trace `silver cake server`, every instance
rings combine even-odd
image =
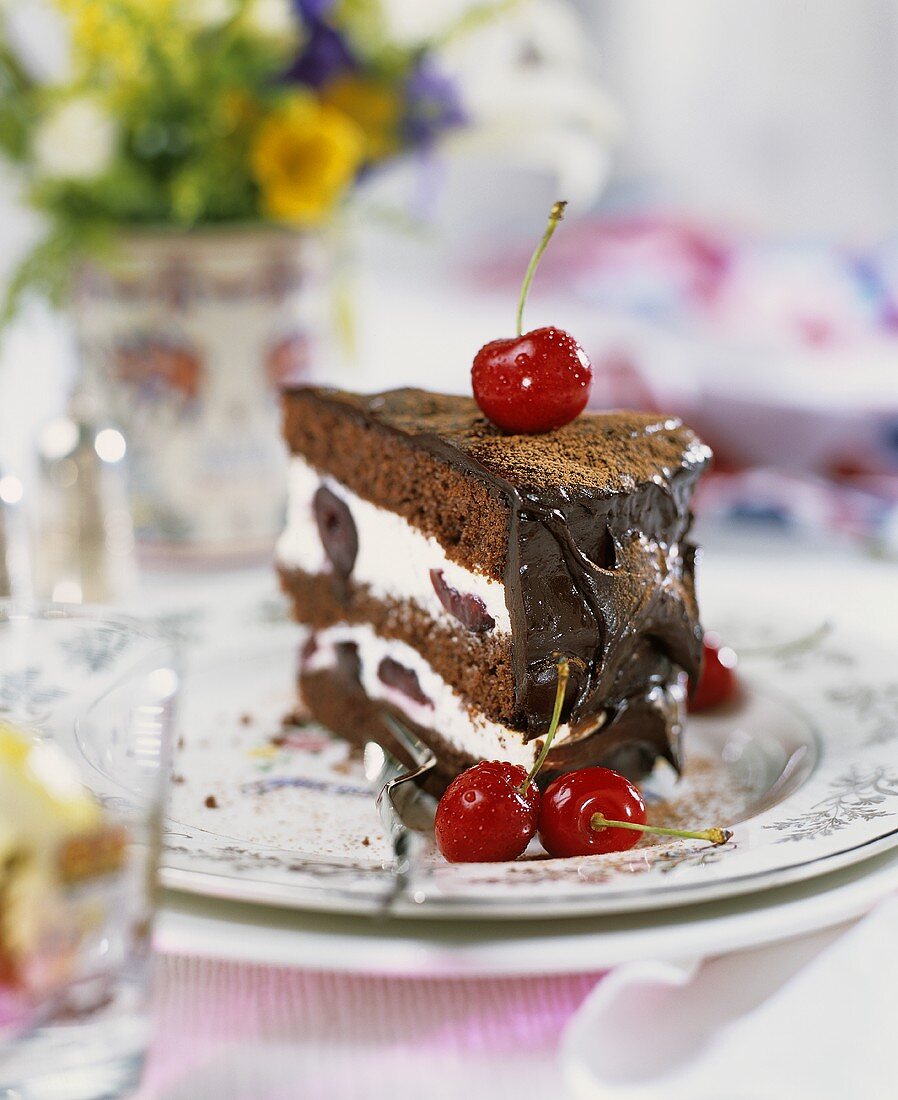
[[[367,742],[364,752],[364,767],[366,776],[376,793],[376,804],[383,824],[391,841],[394,857],[394,868],[392,889],[385,900],[385,908],[391,908],[396,901],[408,893],[413,896],[412,883],[426,841],[424,837],[406,824],[408,809],[418,793],[413,781],[431,772],[436,765],[435,754],[389,713],[382,717],[399,743],[416,765],[411,769],[402,763],[380,743],[374,740]]]

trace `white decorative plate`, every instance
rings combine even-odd
[[[806,611],[807,631],[797,638],[800,616],[790,615],[791,633],[768,614],[751,618],[724,595],[714,620],[742,653],[743,699],[723,712],[691,719],[686,736],[687,768],[678,784],[669,773],[655,775],[647,787],[657,818],[686,826],[735,825],[733,838],[723,849],[686,841],[645,842],[628,853],[563,860],[530,857],[511,864],[449,866],[433,851],[396,912],[419,917],[531,917],[654,909],[730,896],[793,882],[849,865],[898,844],[898,680],[889,648],[850,622],[825,625]],[[391,889],[390,851],[357,755],[316,727],[282,729],[282,718],[291,708],[297,634],[280,616],[276,603],[235,606],[192,624],[196,644],[181,706],[181,731],[161,876],[165,886],[198,894],[287,907],[360,913],[379,911]]]

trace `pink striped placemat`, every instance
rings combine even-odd
[[[139,1100],[341,1100],[345,1098],[450,1100],[558,1095],[562,1086],[555,1053],[563,1027],[596,984],[599,974],[557,977],[468,979],[388,978],[269,968],[232,962],[166,955],[159,958],[155,1003],[156,1032]]]

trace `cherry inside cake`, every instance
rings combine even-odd
[[[680,766],[681,707],[687,678],[698,674],[703,642],[695,598],[690,501],[695,484],[711,452],[678,419],[633,412],[585,414],[565,426],[539,435],[504,434],[486,419],[473,399],[405,389],[365,396],[307,386],[285,394],[285,435],[291,454],[288,521],[276,552],[282,584],[308,634],[300,655],[299,690],[303,709],[334,732],[360,744],[375,738],[396,748],[382,715],[389,711],[433,749],[438,759],[435,790],[478,759],[501,759],[529,767],[538,754],[553,711],[558,653],[571,662],[561,724],[540,778],[591,764],[604,764],[637,779],[661,756]]]

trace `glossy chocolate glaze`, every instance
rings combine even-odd
[[[684,544],[692,519],[686,503],[699,470],[682,466],[667,482],[636,486],[631,493],[602,496],[592,491],[534,490],[495,480],[510,502],[509,551],[504,580],[512,625],[516,699],[532,738],[546,731],[554,702],[557,655],[564,654],[571,662],[571,676],[561,720],[577,723],[606,710],[612,721],[627,701],[645,697],[657,686],[668,686],[677,666],[691,676],[697,675],[701,654],[701,631],[694,594],[694,547]],[[444,458],[473,468],[475,460],[437,442],[428,442]],[[478,474],[494,479],[494,475],[481,465]]]
[[[688,507],[694,484],[709,460],[711,452],[675,418],[628,412],[583,415],[570,426],[543,436],[505,436],[487,422],[471,399],[407,390],[361,396],[325,390],[297,391],[307,400],[339,405],[343,413],[399,437],[485,484],[503,502],[509,516],[504,581],[512,626],[516,706],[529,740],[545,733],[554,700],[557,654],[566,654],[573,668],[562,718],[581,728],[582,736],[552,752],[559,770],[596,753],[583,742],[598,738],[608,752],[627,743],[678,762],[678,701],[682,695],[682,673],[697,675],[701,651],[701,633],[694,593],[694,548],[687,540],[692,518]]]

